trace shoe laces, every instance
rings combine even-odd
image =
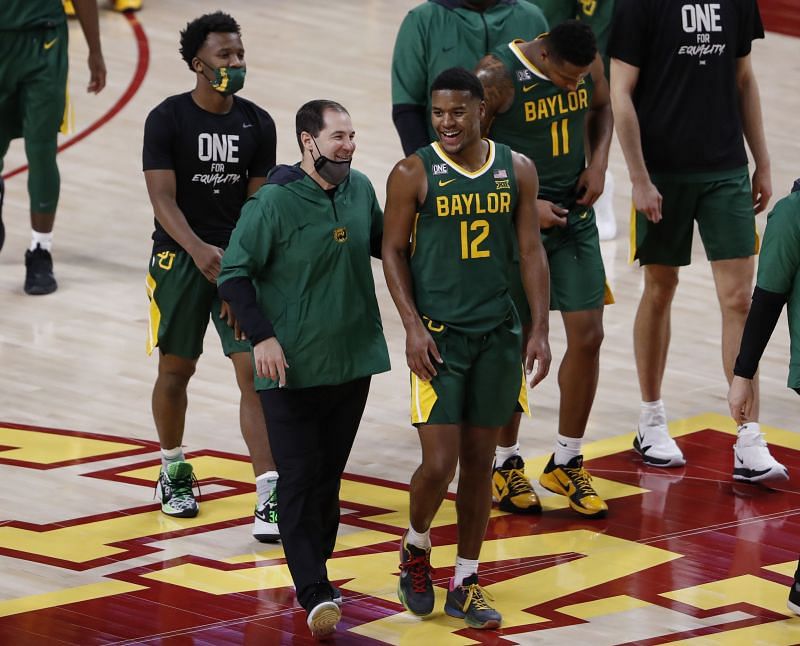
[[[592,477],[590,473],[583,467],[578,468],[562,467],[573,483],[578,493],[582,496],[596,495],[596,493],[591,485]]]
[[[170,478],[166,472],[162,472],[162,475],[169,483],[172,493],[173,502],[177,502],[179,507],[192,496],[195,486],[197,490],[197,499],[201,498],[201,490],[199,482],[193,471],[189,476],[174,478]],[[156,482],[156,489],[157,489],[159,482]]]
[[[426,591],[429,580],[436,570],[431,567],[428,554],[426,554],[415,556],[408,560],[401,562],[399,566],[401,570],[408,571],[411,577],[412,590],[416,593],[421,593]]]
[[[533,488],[530,482],[524,474],[524,471],[519,469],[509,469],[507,477],[509,491],[511,496],[533,492]]]
[[[468,585],[466,598],[462,607],[462,609],[465,613],[472,603],[474,609],[479,611],[484,610],[494,610],[487,602],[486,598],[493,601],[494,599],[490,593],[486,591],[477,583],[473,583]]]

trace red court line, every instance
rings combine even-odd
[[[150,54],[148,40],[143,28],[133,12],[123,12],[133,31],[137,46],[137,65],[133,76],[126,90],[108,111],[97,120],[86,128],[64,142],[56,149],[59,153],[79,142],[103,126],[115,116],[129,103],[140,87],[146,75],[149,64]],[[2,177],[5,179],[10,178],[27,170],[29,165],[25,164],[8,172]]]

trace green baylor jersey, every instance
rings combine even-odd
[[[511,148],[488,140],[489,154],[484,165],[473,173],[451,160],[436,141],[416,152],[425,166],[428,187],[424,203],[420,205],[412,236],[411,265],[415,302],[421,315],[430,319],[428,326],[445,325],[468,334],[485,334],[494,329],[508,317],[513,307],[509,291],[509,267],[512,261],[516,236],[513,219],[516,207],[518,191],[513,165]]]
[[[514,100],[507,112],[495,115],[488,134],[493,140],[505,143],[534,160],[539,176],[539,197],[570,207],[575,203],[575,186],[585,167],[584,122],[592,101],[593,81],[589,74],[581,82],[576,91],[567,91],[555,86],[519,49],[520,41],[514,41],[492,52],[505,66],[511,77],[514,87]]]

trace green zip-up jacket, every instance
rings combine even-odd
[[[332,198],[298,166],[278,166],[270,175],[268,183],[246,202],[223,257],[218,286],[233,278],[249,278],[255,287],[257,304],[264,316],[271,322],[288,364],[286,388],[297,388],[339,384],[390,370],[390,364],[376,297],[370,259],[370,249],[378,248],[382,232],[382,213],[371,184],[362,173],[352,169],[348,179],[338,186]],[[256,390],[276,388],[277,382],[255,376]]]

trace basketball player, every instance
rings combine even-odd
[[[145,178],[155,217],[152,256],[146,283],[150,300],[150,333],[146,351],[159,350],[158,376],[152,394],[153,413],[162,451],[162,467],[157,487],[163,514],[179,517],[194,517],[199,509],[192,490],[193,466],[185,460],[182,448],[187,400],[187,387],[203,348],[203,341],[210,315],[221,339],[224,352],[232,361],[240,392],[240,427],[249,450],[257,482],[258,501],[254,521],[254,537],[268,542],[278,539],[274,493],[277,475],[270,451],[258,394],[254,391],[249,342],[237,337],[231,313],[217,296],[216,283],[220,261],[244,201],[264,184],[267,172],[275,165],[276,137],[274,122],[265,110],[235,95],[243,86],[246,71],[239,25],[228,15],[218,11],[191,21],[181,33],[181,56],[195,76],[195,89],[168,98],[150,112],[145,124],[143,162]]]
[[[66,128],[65,116],[68,63],[68,30],[61,0],[6,0],[0,4],[0,55],[3,61],[3,79],[0,85],[0,170],[12,139],[23,136],[28,164],[28,187],[32,233],[30,245],[25,254],[26,273],[23,291],[31,296],[53,293],[57,288],[51,252],[55,216],[60,190],[60,178],[56,160],[58,131]],[[75,0],[75,7],[89,50],[88,62],[90,77],[87,92],[98,93],[106,86],[106,70],[101,48],[96,0]],[[0,177],[0,249],[4,245],[5,231],[2,220],[3,181]]]
[[[605,274],[592,205],[602,192],[613,126],[608,89],[592,31],[585,23],[569,19],[531,42],[513,41],[481,60],[476,70],[487,95],[484,129],[493,140],[505,143],[536,161],[539,175],[539,220],[550,269],[550,309],[562,312],[568,346],[557,375],[560,389],[559,426],[553,454],[539,481],[545,488],[568,497],[570,507],[586,517],[603,517],[608,507],[591,486],[591,477],[583,465],[581,445],[597,388],[600,348],[603,337],[603,308],[606,296]],[[530,323],[517,268],[512,273],[512,294],[526,326]],[[508,428],[515,442],[521,416],[516,413]]]
[[[548,270],[539,235],[535,202],[538,185],[534,163],[503,145],[481,138],[480,123],[485,111],[482,86],[473,73],[458,67],[441,72],[431,86],[432,123],[439,140],[399,162],[388,177],[383,259],[387,284],[406,330],[406,357],[412,373],[412,423],[418,428],[423,460],[410,482],[410,526],[402,538],[398,595],[405,608],[420,616],[432,613],[434,598],[430,572],[430,526],[459,464],[457,499],[458,548],[454,576],[450,582],[444,612],[463,619],[472,628],[497,628],[502,618],[489,604],[477,580],[478,560],[491,506],[491,466],[499,430],[519,404],[527,409],[527,392],[519,354],[522,341],[519,318],[508,290],[508,276],[516,236],[523,282],[534,326],[525,346],[525,370],[532,372],[534,362],[539,362],[531,386],[545,377],[549,368],[548,321]]]
[[[695,219],[710,263],[722,316],[722,355],[724,372],[729,384],[750,301],[757,244],[754,215],[765,209],[772,194],[769,157],[765,141],[757,82],[750,56],[752,40],[765,36],[756,0],[716,3],[686,3],[681,0],[618,0],[607,53],[611,56],[611,96],[616,125],[632,184],[633,203],[637,211],[632,222],[633,255],[644,268],[644,287],[634,324],[634,348],[642,399],[634,447],[648,466],[677,467],[685,464],[684,454],[668,433],[666,410],[660,396],[671,333],[671,305],[678,283],[679,267],[690,263]],[[739,426],[737,448],[760,446],[763,439],[758,422],[758,403],[755,399],[747,422]],[[751,184],[748,174],[745,138],[756,163]],[[755,471],[755,463],[733,466]]]

